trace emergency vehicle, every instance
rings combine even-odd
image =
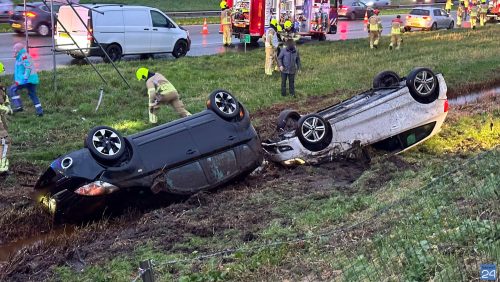
[[[490,20],[500,20],[500,0],[494,0],[489,2],[489,6],[487,14],[487,19]]]
[[[330,0],[227,0],[228,6],[232,8],[233,13],[232,34],[237,38],[241,38],[248,34],[251,36],[251,42],[256,43],[264,34],[269,25],[270,20],[275,17],[281,25],[287,20],[293,21],[295,31],[302,36],[310,36],[314,39],[324,40],[330,28],[330,15]]]

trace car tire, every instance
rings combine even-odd
[[[299,139],[302,145],[307,149],[311,151],[320,151],[326,148],[330,145],[332,138],[332,131],[331,127],[327,121],[321,116],[317,114],[310,114],[300,118],[298,124],[296,131],[296,135]]]
[[[454,28],[454,21],[451,21],[451,22],[448,28],[450,30]]]
[[[322,34],[319,34],[318,39],[320,41],[326,41],[326,36],[323,32]]]
[[[184,40],[178,40],[176,43],[172,52],[172,54],[175,58],[179,58],[184,56],[187,54],[188,50],[187,51],[188,46],[187,42]]]
[[[82,55],[78,55],[70,53],[69,55],[73,58],[76,59],[80,60],[85,58],[86,57]]]
[[[410,32],[411,31],[411,27],[407,26],[405,26],[404,29],[405,32]]]
[[[373,89],[386,88],[391,87],[398,86],[401,79],[398,74],[392,71],[384,71],[379,73],[374,77],[373,82]]]
[[[430,30],[430,31],[434,31],[437,30],[437,23],[435,22],[431,25]]]
[[[287,109],[288,110],[283,110],[279,115],[276,122],[278,131],[284,131],[286,132],[297,129],[299,120],[300,120],[301,116],[298,112],[293,110]]]
[[[427,68],[416,68],[411,71],[406,80],[406,84],[412,97],[418,102],[425,104],[433,103],[438,98],[439,94],[439,86],[437,78],[431,70]]]
[[[122,56],[122,48],[117,44],[110,44],[106,49],[106,54],[107,52],[108,56],[104,56],[103,59],[106,63],[115,62],[120,61]],[[109,55],[109,60],[108,58]]]
[[[356,15],[353,11],[350,15],[349,13],[349,20],[353,21],[356,20]]]
[[[47,24],[43,23],[41,23],[37,28],[36,30],[38,35],[43,36],[43,37],[50,36],[51,29],[50,28]]]
[[[240,114],[240,104],[233,95],[229,92],[225,90],[214,90],[209,96],[207,104],[207,108],[215,112],[216,114],[225,119],[232,119],[236,117]]]
[[[85,140],[84,144],[90,152],[97,160],[106,162],[110,162],[119,160],[123,155],[125,153],[126,147],[125,141],[122,135],[116,130],[110,127],[104,126],[98,126],[90,130]]]
[[[252,36],[251,39],[250,45],[253,46],[258,47],[259,45],[259,41],[260,37],[256,36]]]
[[[337,25],[331,25],[329,28],[329,32],[327,33],[332,34],[336,34],[337,32]]]

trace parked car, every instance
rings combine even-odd
[[[85,56],[100,56],[109,61],[97,44],[98,41],[107,53],[111,61],[119,61],[123,55],[141,54],[145,55],[157,53],[171,53],[174,57],[178,58],[186,55],[190,48],[191,42],[188,31],[178,25],[160,10],[153,8],[141,6],[130,6],[118,5],[91,5],[74,7],[78,15],[68,6],[62,7],[59,13],[59,19],[62,25],[57,24],[57,31],[55,38],[57,45],[56,50],[66,53],[76,58],[81,58]],[[77,16],[79,15],[88,27],[88,29]],[[83,54],[78,48],[82,48]],[[93,34],[88,31],[92,30]],[[76,41],[77,45],[72,41]]]
[[[36,33],[41,36],[51,36],[53,28],[51,25],[51,21],[50,4],[51,3],[47,2],[48,7],[42,2],[36,2],[32,3],[27,3],[25,12],[23,4],[19,4],[15,6],[13,13],[9,19],[9,23],[14,32],[19,33],[24,33],[26,29],[29,31],[37,32]],[[53,11],[55,17],[62,4],[56,4],[55,1],[53,5]],[[25,28],[25,24],[27,21],[27,28]],[[56,21],[54,18],[54,23]],[[27,20],[24,18],[27,17]]]
[[[413,28],[419,28],[423,30],[434,30],[446,28],[447,29],[453,29],[455,24],[453,18],[444,10],[440,8],[429,7],[413,8],[406,17],[405,28],[406,31],[409,31]]]
[[[351,20],[359,19],[363,19],[366,12],[368,17],[369,17],[373,15],[373,11],[374,10],[369,7],[367,7],[365,3],[360,1],[344,1],[343,4],[339,6],[338,13],[339,17],[345,17]]]
[[[446,82],[441,74],[436,75],[428,68],[416,68],[405,78],[401,78],[395,73],[391,71],[382,72],[375,77],[373,83],[373,89],[355,96],[345,101],[314,113],[301,116],[298,112],[291,110],[285,110],[279,115],[277,125],[278,135],[273,139],[264,141],[262,145],[269,160],[287,165],[301,164],[305,163],[314,164],[337,156],[342,157],[358,152],[364,147],[370,145],[376,148],[395,153],[402,152],[423,142],[432,136],[438,133],[447,115],[448,107]]]
[[[7,22],[13,12],[13,2],[9,0],[0,0],[0,23],[3,22]]]
[[[100,214],[109,206],[126,198],[135,199],[139,195],[165,193],[177,195],[186,195],[193,194],[201,190],[213,189],[250,173],[261,164],[263,157],[259,137],[250,122],[249,112],[228,91],[216,90],[209,97],[206,110],[196,114],[152,128],[123,138],[117,130],[104,126],[99,126],[91,130],[85,140],[85,148],[66,154],[56,159],[38,180],[34,188],[36,195],[36,201],[52,214],[56,222],[80,220]]]
[[[389,6],[391,5],[391,1],[389,0],[364,0],[365,5],[368,7],[376,8]]]

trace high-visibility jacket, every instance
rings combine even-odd
[[[382,29],[381,19],[376,15],[374,15],[370,17],[369,22],[369,30],[372,31],[381,31]]]
[[[478,7],[476,6],[472,6],[470,12],[470,16],[473,17],[477,17],[478,13]]]
[[[445,5],[445,9],[447,10],[451,10],[452,6],[454,5],[451,0],[447,0],[446,4]]]
[[[163,95],[171,93],[177,91],[173,84],[168,81],[161,73],[156,73],[146,81],[146,85],[148,90],[149,104],[149,108],[153,107],[157,105],[158,96],[159,95]]]
[[[488,4],[484,3],[480,5],[480,13],[485,14],[487,13],[488,9]]]
[[[395,18],[397,19],[393,19],[391,25],[391,35],[397,35],[401,34],[401,30],[403,23],[401,19]]]
[[[460,18],[463,16],[464,10],[463,6],[459,6],[457,10],[457,17]]]
[[[231,24],[231,11],[230,9],[226,9],[221,12],[221,22],[224,26],[225,25]]]
[[[469,6],[469,1],[468,0],[464,0],[464,7],[467,9]]]
[[[266,30],[265,39],[265,47],[277,47],[278,43],[279,43],[278,41],[277,32],[271,27]]]

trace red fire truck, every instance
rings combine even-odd
[[[250,35],[252,43],[256,43],[264,34],[266,29],[269,25],[270,20],[275,17],[281,25],[287,20],[293,21],[296,32],[302,36],[310,36],[314,39],[324,40],[330,28],[330,0],[227,0],[227,5],[233,9],[233,16],[232,33],[237,38],[241,38],[245,35]],[[337,2],[338,0],[332,0]]]
[[[490,0],[489,7],[487,14],[487,18],[490,20],[495,20],[499,21],[500,19],[500,0],[494,0],[492,1]]]

